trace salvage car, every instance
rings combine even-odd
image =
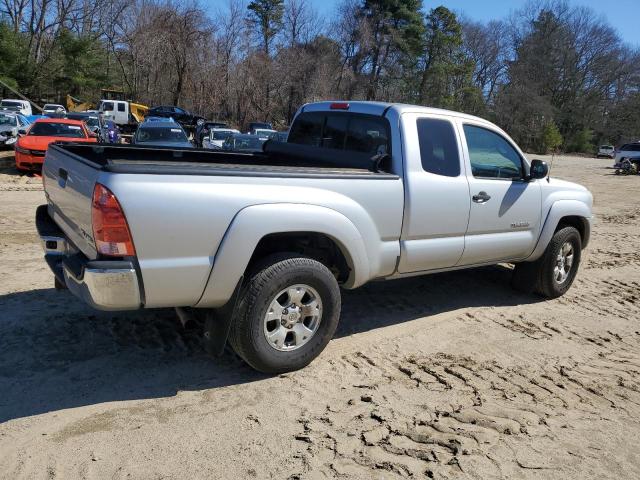
[[[621,146],[615,153],[614,168],[620,168],[621,164],[624,159],[632,160],[635,159],[640,158],[640,142],[633,143],[628,143]]]
[[[227,128],[227,124],[222,122],[210,121],[203,121],[198,123],[196,129],[194,137],[195,142],[197,147],[208,148],[204,146],[204,142],[207,137],[209,137],[209,133],[211,129],[223,129]]]
[[[62,105],[58,104],[45,104],[42,109],[42,113],[46,115],[53,114],[66,114],[67,112],[66,108]]]
[[[147,115],[150,116],[170,118],[183,126],[194,128],[196,127],[199,121],[204,121],[204,118],[186,110],[176,106],[158,106],[150,109]]]
[[[16,109],[18,112],[27,117],[33,114],[32,109],[30,102],[25,100],[19,99],[2,99],[0,102],[0,108],[5,109]]]
[[[88,128],[99,136],[99,141],[106,143],[118,143],[120,140],[120,130],[116,123],[111,118],[104,118],[100,119],[100,114],[96,112],[70,112],[66,114],[66,118],[76,120],[84,121]]]
[[[214,128],[209,131],[208,136],[203,140],[202,144],[202,148],[213,149],[222,149],[225,141],[232,136],[240,133],[237,129],[219,128]]]
[[[592,195],[585,187],[550,177],[546,162],[528,159],[508,135],[489,121],[465,114],[417,106],[370,102],[320,102],[302,106],[294,118],[287,143],[266,141],[262,152],[249,153],[114,146],[52,145],[46,155],[43,173],[47,204],[37,209],[36,222],[48,262],[59,284],[93,307],[106,310],[176,307],[181,318],[204,317],[206,345],[211,353],[222,353],[226,340],[251,367],[274,374],[302,368],[320,354],[336,331],[341,309],[340,287],[351,290],[374,280],[384,280],[505,263],[514,264],[513,287],[554,299],[566,293],[576,277],[583,250],[589,242],[592,220]],[[466,292],[451,292],[463,298]]]
[[[598,149],[598,151],[596,155],[597,158],[615,158],[615,147],[611,145],[600,145]]]
[[[178,123],[168,120],[166,121],[145,121],[139,125],[132,139],[132,144],[174,148],[178,147],[185,148],[192,148],[193,146],[189,140],[183,128]]]
[[[98,140],[97,135],[89,130],[84,122],[75,120],[63,119],[39,119],[31,125],[17,141],[15,147],[15,160],[17,169],[25,171],[40,171],[44,160],[45,154],[49,145],[54,142],[94,143]]]
[[[263,145],[267,139],[265,138],[261,138],[255,135],[245,134],[233,134],[225,139],[222,145],[222,150],[237,152],[257,152],[261,151]]]
[[[0,111],[0,145],[12,146],[16,142],[21,131],[26,134],[26,130],[30,123],[24,116],[19,113],[16,113],[4,111]]]

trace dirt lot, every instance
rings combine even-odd
[[[254,373],[228,352],[219,360],[208,359],[196,334],[183,331],[170,311],[153,311],[142,314],[112,314],[92,311],[66,292],[55,292],[34,233],[33,217],[36,206],[44,202],[40,182],[5,168],[0,174],[0,420],[0,477],[9,479],[68,478],[234,478],[342,478],[383,479],[400,478],[640,478],[640,177],[614,177],[608,160],[559,157],[553,167],[553,175],[586,184],[594,192],[597,223],[577,281],[567,295],[554,301],[514,293],[509,287],[509,269],[501,267],[375,284],[345,294],[340,330],[323,355],[303,371],[271,378]]]

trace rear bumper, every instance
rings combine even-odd
[[[47,206],[43,205],[37,208],[36,217],[36,224],[45,254],[45,260],[58,280],[63,284],[77,297],[94,308],[101,310],[134,310],[142,307],[142,295],[136,267],[132,260],[89,260],[71,244],[64,234],[48,215]]]

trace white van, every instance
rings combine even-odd
[[[26,116],[30,116],[33,114],[31,105],[28,101],[19,99],[3,99],[0,103],[0,109],[5,107],[12,108],[19,107],[19,111],[22,115]]]

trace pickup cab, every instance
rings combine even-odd
[[[582,252],[590,240],[592,197],[586,187],[549,177],[548,167],[541,160],[529,160],[504,131],[486,120],[459,113],[423,107],[371,102],[320,102],[301,106],[292,124],[287,143],[267,141],[262,152],[249,153],[122,146],[52,145],[47,152],[42,173],[47,203],[38,209],[35,220],[57,287],[66,288],[93,307],[106,310],[175,307],[181,319],[204,317],[205,337],[212,352],[220,352],[228,340],[237,353],[256,370],[273,373],[302,368],[319,355],[335,333],[341,310],[340,288],[354,289],[374,280],[384,280],[503,263],[515,264],[512,283],[517,289],[553,298],[566,293],[576,276]]]

